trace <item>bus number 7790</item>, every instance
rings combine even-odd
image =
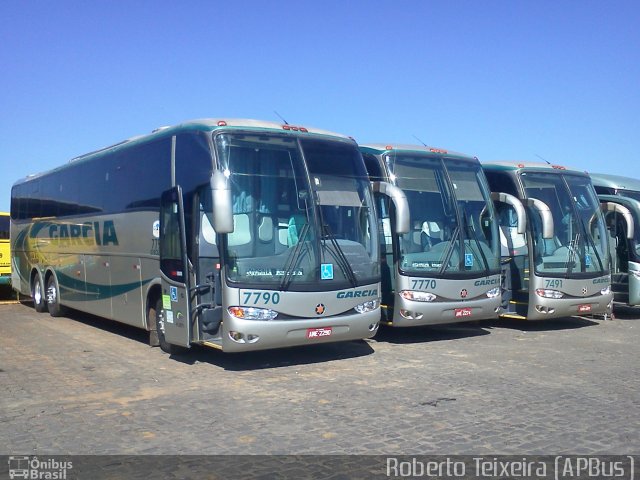
[[[258,291],[249,291],[247,292],[243,292],[244,298],[243,304],[247,305],[250,304],[256,305],[259,304],[267,305],[268,304],[278,304],[280,301],[280,295],[278,292]]]

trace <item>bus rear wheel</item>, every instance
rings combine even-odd
[[[57,284],[53,275],[50,275],[47,281],[47,288],[46,292],[47,296],[47,307],[50,315],[54,317],[64,316],[64,307],[60,305],[60,301],[59,290]]]
[[[162,351],[169,354],[180,354],[189,351],[185,347],[174,345],[168,342],[165,337],[164,316],[163,317],[162,299],[158,299],[155,305],[155,309],[150,309],[149,313],[150,321],[154,321],[156,327],[158,342]]]
[[[33,300],[34,310],[35,308],[36,312],[42,313],[47,311],[47,305],[45,299],[44,290],[41,275],[38,273],[36,273],[33,279],[31,287],[31,296]]]

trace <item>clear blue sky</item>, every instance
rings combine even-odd
[[[33,1],[1,0],[0,13],[0,210],[9,209],[10,186],[19,178],[60,165],[75,156],[163,126],[201,117],[239,117],[276,120],[275,109],[289,121],[349,134],[360,142],[416,143],[414,135],[431,145],[476,155],[482,160],[510,159],[547,160],[592,171],[639,176],[637,154],[640,141],[640,3],[636,0],[383,1],[181,1]]]

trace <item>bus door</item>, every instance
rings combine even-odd
[[[504,193],[491,193],[496,209],[499,225],[499,231],[501,246],[501,262],[503,291],[502,298],[502,307],[506,313],[515,313],[525,316],[528,299],[529,264],[529,252],[526,233],[526,213],[520,201],[511,195]]]
[[[191,339],[191,313],[189,293],[189,283],[190,275],[187,255],[185,225],[182,192],[180,185],[162,193],[161,200],[160,225],[160,236],[159,240],[160,252],[160,263],[162,290],[162,308],[164,324],[164,337],[167,342],[174,345],[189,347]]]
[[[381,274],[381,313],[383,322],[391,322],[393,319],[394,305],[394,297],[397,267],[394,262],[393,243],[393,237],[391,213],[391,199],[383,194],[375,193],[375,203],[378,215],[378,232],[380,248]]]
[[[622,301],[631,305],[636,305],[640,303],[640,264],[637,260],[639,255],[635,221],[640,210],[640,202],[633,199],[609,195],[600,195],[601,208],[605,215],[606,224],[609,235],[610,268],[612,276],[612,287],[617,301]]]

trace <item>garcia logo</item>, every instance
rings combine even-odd
[[[611,279],[608,277],[603,277],[601,278],[597,278],[593,280],[593,284],[611,283]]]
[[[476,280],[474,283],[475,286],[492,285],[497,285],[499,282],[499,278],[485,278],[487,279]]]
[[[358,298],[365,297],[378,296],[378,292],[377,289],[368,289],[370,290],[352,291],[341,291],[337,293],[337,298]]]
[[[49,237],[54,245],[60,245],[64,244],[69,245],[119,245],[114,223],[111,219],[103,222],[96,221],[94,222],[86,222],[82,224],[51,224],[49,227]]]

